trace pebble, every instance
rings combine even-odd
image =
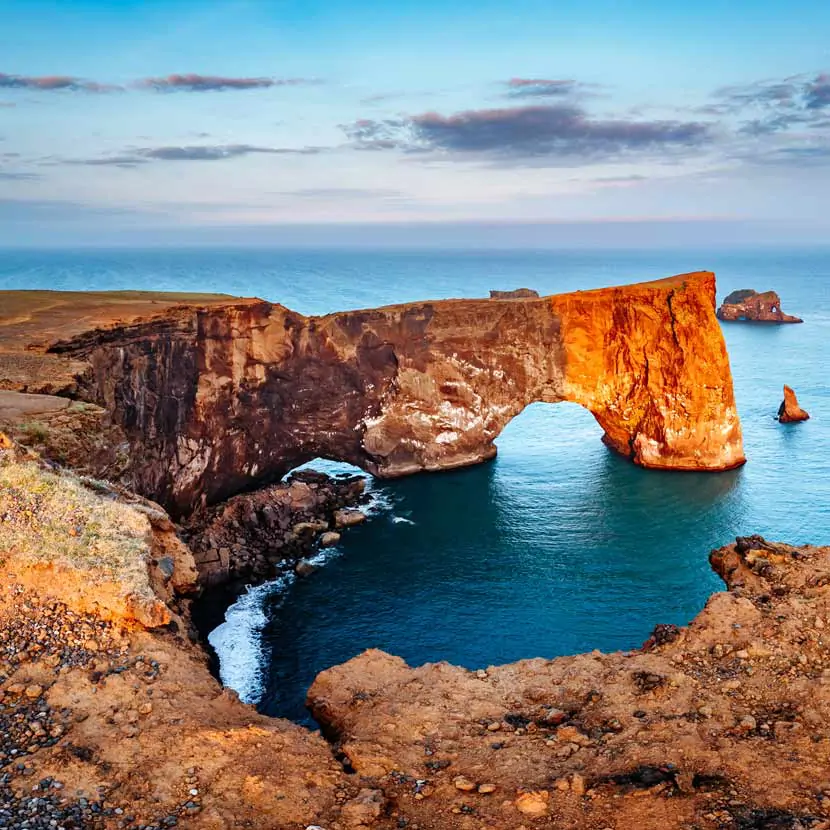
[[[750,715],[742,717],[738,725],[742,731],[753,731],[756,729],[757,725],[756,719]]]
[[[523,793],[516,798],[515,803],[516,808],[523,814],[533,817],[541,817],[547,815],[549,803],[549,791],[532,791]]]
[[[471,792],[477,789],[477,785],[472,781],[461,774],[454,779],[454,785],[456,789],[466,792]]]

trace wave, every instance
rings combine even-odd
[[[218,657],[220,678],[223,685],[236,691],[242,701],[249,704],[257,704],[265,691],[270,656],[262,645],[262,635],[270,620],[268,609],[282,603],[296,580],[295,574],[289,572],[273,580],[255,587],[250,587],[226,610],[225,620],[207,636]],[[348,473],[354,472],[365,477],[368,501],[359,508],[371,519],[385,514],[394,523],[416,524],[410,519],[394,514],[395,500],[390,492],[358,468],[349,468]],[[329,548],[320,548],[305,560],[317,567],[322,567],[342,554],[342,549],[335,545]],[[347,465],[318,459],[303,466],[331,475],[342,473]]]
[[[215,628],[208,636],[208,640],[218,656],[220,678],[223,685],[236,691],[243,702],[252,704],[257,702],[263,693],[269,657],[262,648],[262,633],[269,621],[265,608],[274,597],[285,594],[296,578],[291,572],[274,580],[255,587],[250,587],[226,610],[224,622]]]

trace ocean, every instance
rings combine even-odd
[[[687,624],[722,583],[708,568],[708,551],[751,532],[795,543],[830,543],[830,249],[760,250],[543,251],[451,252],[206,250],[0,251],[0,288],[194,290],[258,296],[310,314],[423,299],[487,296],[489,289],[535,288],[543,294],[621,284],[703,269],[717,272],[719,299],[737,287],[779,291],[784,311],[805,318],[803,326],[724,324],[748,461],[744,468],[722,473],[673,473],[639,469],[607,450],[592,415],[575,404],[533,405],[511,422],[499,439],[496,460],[470,469],[371,484],[374,505],[369,523],[349,531],[318,572],[304,581],[285,580],[253,589],[228,611],[226,623],[210,637],[220,655],[222,678],[265,713],[306,721],[304,694],[316,674],[373,646],[401,656],[411,664],[443,660],[474,668],[537,656],[547,658],[591,649],[624,650],[639,646],[657,623]],[[794,387],[811,421],[783,426],[774,419],[785,383]]]

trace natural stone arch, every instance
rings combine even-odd
[[[180,513],[277,477],[317,456],[353,463],[380,477],[465,466],[494,456],[494,440],[508,422],[532,402],[576,401],[594,414],[610,446],[642,466],[675,469],[722,470],[744,463],[742,441],[725,344],[715,317],[715,275],[703,271],[651,283],[544,297],[506,300],[447,300],[307,317],[263,301],[239,301],[212,307],[183,307],[146,322],[86,334],[53,347],[89,363],[83,382],[86,396],[106,405],[140,449],[139,488]]]

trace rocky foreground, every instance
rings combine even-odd
[[[0,828],[311,828],[512,828],[825,828],[830,825],[830,548],[796,548],[751,537],[713,552],[710,560],[729,590],[715,595],[688,628],[658,625],[641,651],[525,661],[473,672],[441,663],[412,668],[393,656],[373,650],[318,676],[308,702],[323,731],[319,735],[285,721],[262,717],[213,680],[202,648],[189,637],[188,607],[197,576],[192,555],[158,506],[70,474],[52,472],[8,441],[0,452],[0,563]],[[55,528],[67,527],[66,543],[54,544]]]

